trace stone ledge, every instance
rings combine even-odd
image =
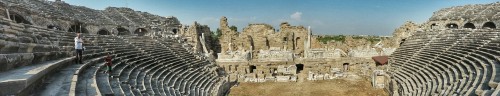
[[[33,88],[28,88],[36,82],[41,80],[41,78],[54,71],[59,67],[65,64],[67,64],[73,61],[75,57],[68,57],[70,58],[66,58],[58,60],[48,61],[41,64],[37,64],[32,66],[26,66],[5,72],[0,73],[0,92],[2,96],[7,95],[14,95],[21,94],[21,92],[28,92],[31,90],[25,90],[27,89],[31,89]]]

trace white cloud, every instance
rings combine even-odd
[[[295,20],[300,21],[301,19],[302,12],[296,12],[291,15],[290,16],[291,19]]]

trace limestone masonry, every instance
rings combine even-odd
[[[248,25],[240,32],[231,29],[229,20],[222,15],[219,27],[221,34],[214,34],[208,26],[195,22],[183,24],[174,16],[160,16],[127,8],[108,7],[103,10],[96,10],[81,6],[70,5],[60,0],[53,1],[41,0],[0,0],[0,96],[73,96],[77,95],[94,96],[108,95],[125,96],[135,95],[168,96],[225,96],[233,86],[237,86],[241,82],[296,82],[337,79],[352,80],[369,80],[375,88],[383,89],[392,96],[426,96],[430,95],[475,96],[499,96],[500,76],[496,76],[500,71],[500,31],[497,26],[500,22],[500,2],[485,4],[468,5],[446,8],[436,11],[427,22],[420,24],[408,21],[394,31],[392,36],[346,36],[339,40],[324,41],[325,35],[313,35],[315,30],[308,26],[292,25],[286,22],[281,23],[277,29],[270,25],[258,23]],[[84,64],[74,64],[74,39],[77,33],[81,33],[84,40]],[[113,58],[113,71],[106,75],[104,59],[109,52]]]

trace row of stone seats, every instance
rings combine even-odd
[[[19,24],[5,18],[1,18],[0,21],[0,95],[24,95],[31,94],[35,87],[40,85],[43,80],[56,69],[60,68],[72,62],[74,57],[70,57],[74,51],[71,46],[66,46],[54,45],[53,42],[57,42],[47,38],[49,33],[52,36],[58,36],[70,34],[75,34],[73,33],[57,33],[52,30],[37,26],[25,24]],[[87,55],[84,57],[89,57],[93,55]]]
[[[214,76],[210,78],[208,77],[204,77],[210,79],[211,81],[205,79],[199,86],[202,89],[207,89],[203,94],[207,95],[212,91],[208,89],[212,89],[213,83],[217,81],[214,74],[210,73],[206,73],[206,75],[201,75],[196,71],[191,72],[186,70],[187,69],[196,68],[191,70],[207,70],[202,67],[189,67],[191,66],[198,65],[202,62],[184,62],[187,64],[178,61],[189,61],[187,60],[179,60],[175,63],[168,63],[164,66],[168,68],[169,65],[173,65],[174,67],[172,73],[168,73],[164,75],[170,76],[162,79],[166,79],[168,83],[165,83],[169,86],[162,86],[159,88],[155,88],[154,85],[164,85],[164,81],[158,82],[151,84],[151,80],[159,78],[153,78],[139,79],[139,82],[133,80],[128,82],[134,87],[142,90],[133,91],[132,93],[137,94],[142,94],[147,93],[151,95],[156,94],[167,93],[171,93],[171,95],[189,94],[193,95],[194,94],[200,94],[200,88],[199,88],[193,86],[189,87],[185,87],[189,84],[183,81],[189,81],[191,79],[185,80],[184,79],[193,77],[195,73],[200,76],[196,77],[205,76]],[[156,53],[160,52],[163,53],[168,52],[164,46],[153,46],[160,44],[148,43],[140,40],[149,40],[142,38],[138,38],[131,41],[139,41],[137,42],[132,42],[132,44],[140,45],[143,49],[147,49],[143,52]],[[158,54],[158,57],[161,58],[160,60],[169,60],[169,61],[176,60],[175,52],[179,51],[169,51],[175,53],[168,56],[160,56],[163,54]],[[142,78],[147,75],[143,72],[130,72],[127,74],[133,74],[130,78],[135,78],[140,77]],[[175,72],[181,72],[180,75],[185,74],[190,74],[183,79],[177,75],[174,76]],[[138,69],[135,67],[139,67],[139,69],[143,69],[143,67],[148,67],[153,65],[146,65],[142,66],[135,66],[131,68]],[[144,84],[148,83],[153,86],[145,88]],[[141,80],[148,80],[145,82],[141,82]],[[193,57],[189,60],[195,60]],[[148,49],[155,49],[153,50],[146,50]],[[150,57],[157,57],[153,55]],[[165,76],[160,75],[161,78]],[[177,54],[183,54],[182,52]],[[187,57],[189,56],[183,55],[181,55]],[[193,65],[187,65],[191,63]],[[154,41],[148,41],[151,42],[156,42]],[[170,57],[167,59],[165,57]],[[202,78],[197,81],[202,80]],[[164,91],[158,91],[163,90]],[[145,75],[140,75],[143,74]],[[126,86],[129,87],[131,86]]]
[[[51,45],[50,42],[55,42],[49,40],[36,37],[38,34],[38,32],[33,31],[39,29],[32,26],[28,25],[14,23],[11,21],[2,19],[0,22],[0,52],[5,58],[1,59],[0,67],[0,71],[6,71],[9,69],[13,68],[27,65],[40,62],[40,61],[51,60],[62,57],[68,56],[68,51],[70,51],[68,47],[63,46]],[[37,60],[36,58],[41,58]]]
[[[425,56],[428,57],[433,57],[431,56]],[[433,48],[430,49],[432,50]],[[427,52],[426,52],[425,53],[429,53]],[[431,51],[429,51],[431,52],[433,51]],[[423,53],[425,52],[421,52]],[[430,53],[432,54],[434,53]],[[452,38],[452,40],[453,40],[453,39]],[[439,40],[438,39],[438,41],[439,41]],[[425,50],[425,49],[424,48],[424,50]],[[441,62],[441,61],[440,60],[440,62]]]
[[[447,30],[442,32],[426,32],[429,33],[438,33],[438,35],[430,35],[426,36],[421,33],[414,35],[401,46],[390,58],[391,69],[394,78],[400,88],[398,93],[405,95],[476,95],[493,94],[494,90],[498,84],[497,67],[498,59],[496,59],[500,54],[492,54],[497,51],[491,51],[494,47],[499,45],[493,42],[498,39],[498,30]],[[403,54],[408,55],[407,57],[402,57]],[[420,37],[425,38],[422,42]],[[407,51],[413,54],[407,54]],[[424,40],[430,40],[427,42]]]
[[[103,13],[111,19],[114,19],[110,21],[113,21],[118,24],[132,24],[132,20],[131,22],[127,17],[123,16],[123,14],[116,10],[117,8],[108,7],[108,9],[107,7],[104,11],[103,9]]]
[[[161,95],[178,96],[185,95],[204,96],[212,94],[214,90],[219,79],[209,67],[203,67],[203,65],[210,65],[203,61],[190,58],[191,59],[180,57],[179,56],[187,57],[190,55],[180,52],[176,52],[180,50],[175,51],[148,37],[137,37],[116,38],[110,37],[105,37],[113,39],[100,39],[93,45],[100,46],[107,51],[110,51],[114,53],[113,68],[113,74],[114,78],[110,78],[102,73],[99,73],[104,67],[102,60],[102,56],[87,59],[85,60],[93,59],[79,67],[77,72],[72,76],[73,80],[69,91],[69,95],[106,95],[110,94],[119,95]],[[65,92],[56,92],[60,94]],[[118,41],[126,41],[127,43]],[[90,40],[95,40],[95,38]]]
[[[155,20],[153,19],[144,19],[144,16],[140,15],[142,14],[139,14],[135,11],[129,8],[117,8],[119,9],[115,9],[122,14],[126,17],[127,17],[133,22],[144,24],[146,24],[150,22],[149,20]]]

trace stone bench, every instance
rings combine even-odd
[[[0,90],[1,95],[29,95],[30,92],[33,91],[34,87],[38,85],[41,85],[41,81],[49,74],[67,64],[72,64],[74,59],[74,57],[70,57],[68,58],[67,58],[56,60],[49,61],[29,66],[25,66],[21,68],[18,68],[14,70],[10,70],[5,72],[0,73],[0,88],[4,88]]]

